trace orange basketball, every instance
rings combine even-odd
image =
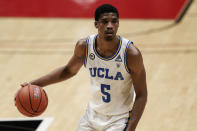
[[[48,98],[46,93],[43,88],[40,87],[35,85],[27,85],[29,86],[22,87],[17,93],[15,99],[15,104],[18,110],[24,115],[29,117],[33,117],[41,115],[45,110],[47,108],[48,102]]]

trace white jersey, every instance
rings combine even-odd
[[[95,42],[97,35],[92,35],[87,38],[85,61],[84,59],[84,66],[88,69],[90,73],[91,85],[92,94],[89,103],[89,107],[95,111],[102,114],[107,115],[117,115],[125,113],[131,111],[133,105],[134,91],[134,90],[131,77],[128,70],[126,62],[126,53],[128,48],[132,42],[124,38],[120,37],[120,40],[118,48],[114,54],[110,57],[105,58],[100,55],[99,54],[96,50],[95,46]]]

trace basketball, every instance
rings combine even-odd
[[[15,99],[15,104],[19,112],[26,116],[31,117],[35,117],[40,115],[44,112],[47,107],[48,103],[48,98],[46,93],[43,88],[40,87],[35,85],[27,85],[29,86],[22,87],[17,93]]]

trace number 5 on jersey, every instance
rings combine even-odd
[[[109,103],[111,101],[111,97],[109,93],[108,94],[107,90],[110,90],[110,85],[102,84],[101,85],[101,91],[104,96],[102,96],[102,100],[106,103]]]

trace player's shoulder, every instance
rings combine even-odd
[[[87,43],[87,36],[86,38],[82,38],[78,40],[76,44],[75,49],[80,50],[85,50]]]
[[[127,59],[128,65],[129,63],[133,65],[134,64],[138,64],[142,62],[143,60],[141,52],[134,44],[130,44],[129,48],[128,46],[127,55]]]
[[[141,51],[133,44],[130,44],[128,48],[127,55],[127,56],[136,57],[140,55],[141,55]]]
[[[127,55],[126,59],[127,57],[127,65],[130,71],[130,72],[134,72],[139,70],[143,65],[143,60],[141,52],[134,44],[130,44],[130,46],[128,48]]]
[[[82,47],[80,48],[84,47],[84,49],[86,44],[87,38],[82,38],[78,40],[76,44],[76,47]]]
[[[89,41],[92,41],[96,38],[97,34],[93,34],[91,35],[90,35],[84,38],[78,40],[76,46],[77,47],[82,48],[82,49],[86,48],[87,44],[92,43]]]
[[[75,46],[75,52],[74,50],[75,54],[75,55],[80,56],[84,56],[85,55],[86,45],[87,41],[86,43],[87,39],[88,38],[82,38],[78,40]]]

